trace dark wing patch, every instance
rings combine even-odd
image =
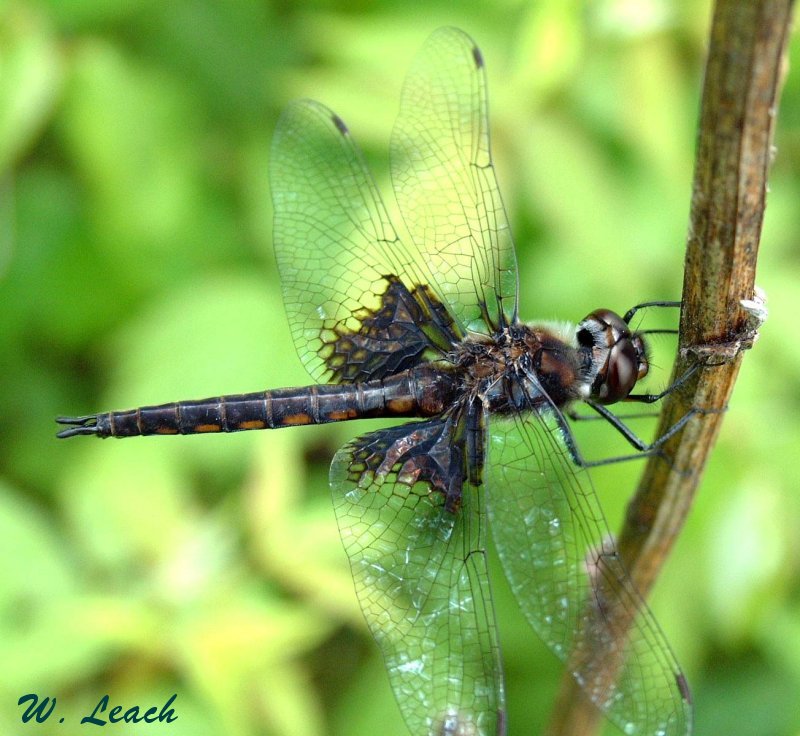
[[[271,150],[270,177],[274,210],[274,243],[287,315],[297,353],[310,374],[321,382],[333,378],[325,359],[332,357],[326,346],[337,339],[330,332],[357,334],[367,313],[378,314],[387,287],[386,274],[393,274],[411,290],[413,284],[429,282],[433,279],[423,259],[399,239],[360,151],[342,120],[326,107],[308,99],[289,104],[277,123]]]
[[[386,277],[387,287],[374,311],[363,307],[352,315],[360,323],[356,331],[351,330],[345,322],[323,328],[320,354],[330,372],[329,381],[336,383],[353,383],[382,378],[410,368],[424,361],[440,357],[452,348],[458,339],[455,325],[446,310],[426,286],[417,286],[411,293],[396,276],[390,275]]]
[[[384,656],[394,691],[411,734],[455,733],[449,727],[457,723],[463,733],[497,736],[504,721],[502,673],[486,566],[486,524],[482,488],[467,479],[478,432],[465,419],[452,416],[373,432],[350,442],[337,453],[331,468],[331,486],[342,539],[350,561],[358,597],[368,624]]]
[[[343,120],[319,103],[303,99],[288,106],[277,123],[271,151],[270,176],[274,210],[274,241],[289,324],[300,359],[316,380],[348,380],[355,374],[373,375],[372,369],[353,367],[364,363],[361,346],[343,347],[344,358],[329,366],[332,325],[341,325],[340,333],[358,334],[365,319],[381,312],[386,273],[395,275],[413,295],[424,285],[426,300],[435,299],[435,311],[451,313],[446,321],[461,338],[471,329],[488,335],[516,319],[517,277],[513,245],[490,154],[485,75],[481,56],[471,39],[456,28],[437,30],[424,44],[406,79],[398,119],[392,135],[392,179],[399,207],[411,238],[400,239],[358,148]]]

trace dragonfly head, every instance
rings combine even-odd
[[[586,351],[591,367],[592,382],[589,389],[589,398],[600,404],[611,404],[624,399],[630,394],[637,382],[647,374],[649,367],[645,344],[641,336],[631,331],[629,325],[616,313],[607,309],[599,309],[588,315],[578,326],[577,338],[580,349]]]

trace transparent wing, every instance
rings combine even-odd
[[[373,377],[364,365],[366,350],[381,365],[383,356],[402,352],[410,356],[401,369],[420,359],[432,342],[419,333],[413,335],[390,328],[399,303],[399,320],[411,323],[423,317],[410,311],[434,312],[433,318],[446,317],[446,310],[425,303],[424,281],[418,278],[420,265],[414,264],[413,277],[409,276],[410,255],[397,236],[376,187],[344,123],[326,107],[311,100],[300,100],[287,106],[276,127],[271,151],[270,176],[274,208],[274,242],[288,318],[299,357],[314,378],[342,382]],[[361,344],[354,344],[351,336],[362,335]]]
[[[393,131],[391,146],[393,185],[401,212],[414,244],[437,277],[433,287],[463,327],[488,334],[515,320],[517,301],[517,273],[514,246],[491,160],[485,71],[481,54],[472,39],[459,29],[447,27],[439,29],[430,36],[415,59],[404,84],[399,115]]]
[[[342,539],[351,564],[357,594],[369,627],[384,655],[392,687],[412,735],[470,734],[476,736],[497,736],[503,733],[505,724],[502,674],[486,565],[484,500],[479,485],[464,480],[470,441],[463,421],[439,419],[373,432],[351,442],[336,453],[331,470],[331,485]]]
[[[456,28],[443,28],[433,34],[424,45],[407,78],[392,139],[393,180],[398,203],[413,242],[405,244],[399,239],[359,150],[342,120],[321,104],[306,100],[290,104],[277,124],[271,152],[270,176],[274,207],[274,240],[289,322],[300,358],[315,379],[342,382],[375,378],[442,354],[467,328],[489,334],[516,317],[517,278],[514,248],[490,157],[485,78],[482,59],[472,40]],[[431,326],[401,345],[389,321],[397,296],[389,292],[398,281],[414,299]],[[385,355],[404,355],[401,367],[385,359]]]
[[[486,471],[491,531],[507,577],[524,614],[548,646],[568,667],[589,698],[627,735],[684,736],[690,732],[691,710],[684,678],[664,636],[654,618],[636,591],[614,548],[614,544],[587,473],[574,465],[564,441],[563,418],[556,411],[492,418]]]

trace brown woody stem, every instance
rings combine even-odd
[[[768,170],[772,155],[772,137],[784,67],[784,54],[791,24],[793,0],[717,0],[714,8],[701,108],[685,269],[679,345],[673,380],[699,361],[702,366],[689,381],[665,400],[658,432],[663,432],[688,412],[701,406],[707,412],[692,419],[685,429],[664,446],[670,463],[656,457],[647,464],[618,539],[618,550],[639,592],[646,596],[682,528],[715,439],[741,363],[742,351],[752,345],[758,327],[740,301],[753,299],[757,256],[764,212]],[[566,672],[548,731],[549,736],[589,736],[597,732],[601,716]]]

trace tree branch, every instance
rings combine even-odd
[[[617,548],[640,594],[647,596],[685,521],[739,371],[743,350],[752,346],[760,320],[741,303],[754,298],[756,262],[764,211],[768,168],[771,161],[773,129],[784,68],[784,54],[791,24],[793,0],[717,0],[714,9],[702,99],[684,279],[679,347],[672,380],[683,375],[693,364],[701,366],[689,381],[665,400],[658,432],[663,432],[688,412],[702,408],[704,412],[688,422],[687,428],[665,444],[668,462],[652,457],[628,509]],[[567,672],[548,731],[550,735],[588,736],[597,732],[599,714]]]

